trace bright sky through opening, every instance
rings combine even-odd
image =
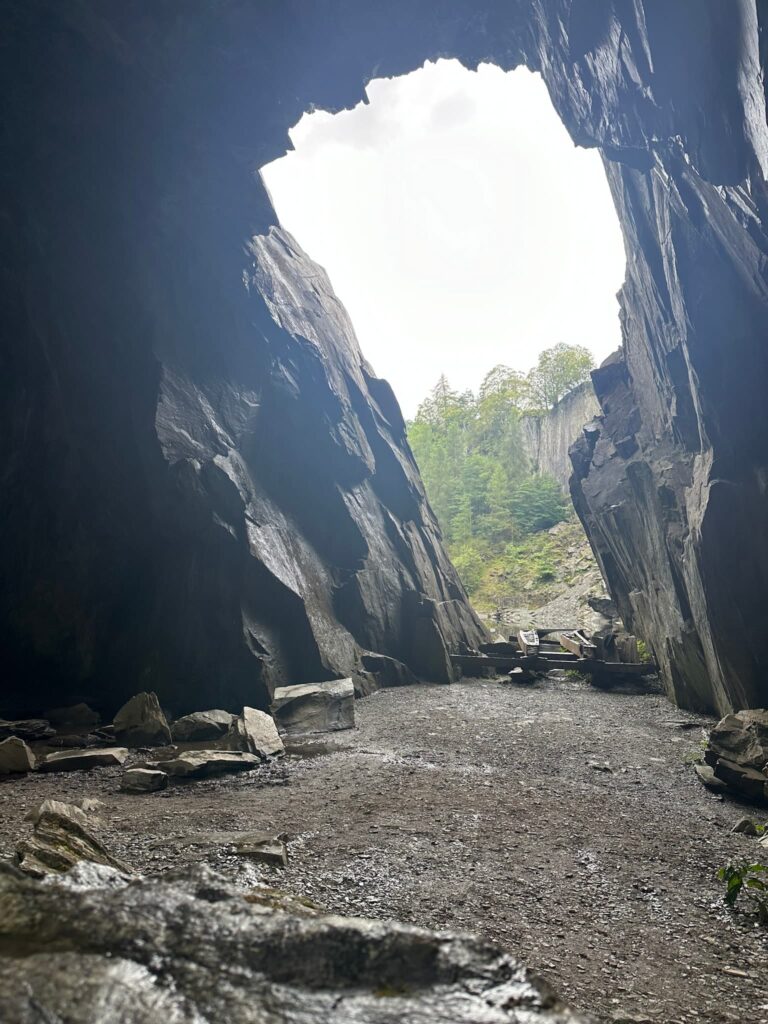
[[[554,110],[541,77],[522,68],[506,73],[489,64],[472,73],[455,61],[440,60],[401,78],[373,80],[367,88],[369,103],[335,115],[320,111],[305,115],[290,134],[295,150],[261,170],[282,224],[327,272],[355,327],[363,352],[377,374],[390,381],[408,418],[443,372],[457,389],[476,388],[487,371],[500,362],[524,371],[534,364],[540,351],[559,342],[587,345],[599,362],[621,343],[616,294],[624,278],[625,258],[619,226],[598,152],[575,147]]]

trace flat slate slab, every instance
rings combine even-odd
[[[57,751],[46,756],[39,766],[39,770],[44,772],[63,771],[88,770],[98,767],[121,766],[128,756],[129,750],[124,747]]]
[[[203,831],[190,836],[171,837],[151,843],[152,848],[198,846],[227,847],[236,855],[244,856],[280,867],[286,867],[288,863],[287,845],[274,834],[254,831],[244,832]]]
[[[157,768],[172,776],[186,778],[203,778],[225,773],[251,770],[261,765],[261,759],[254,754],[238,751],[205,750],[201,751],[187,751],[173,759],[157,763]]]

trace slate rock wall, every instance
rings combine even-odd
[[[671,696],[687,705],[723,709],[767,702],[768,637],[761,618],[768,599],[766,364],[766,137],[763,5],[750,0],[523,0],[502,4],[464,0],[325,0],[149,2],[6,0],[0,85],[7,100],[0,198],[0,294],[4,324],[0,357],[0,632],[7,705],[88,699],[106,709],[138,690],[154,689],[175,709],[264,703],[273,685],[357,674],[361,688],[376,684],[365,667],[386,665],[388,675],[447,677],[446,648],[480,635],[424,499],[391,390],[367,369],[326,279],[280,228],[255,170],[287,149],[287,131],[312,104],[333,111],[359,102],[370,77],[404,73],[439,55],[539,70],[574,141],[601,150],[626,243],[628,266],[622,297],[623,357],[594,378],[602,413],[576,452],[574,498],[623,617],[653,646]]]
[[[521,417],[522,436],[526,453],[535,471],[553,477],[567,492],[572,469],[569,452],[572,445],[579,439],[584,425],[592,420],[600,411],[591,381],[586,381],[565,395],[552,409],[541,415]]]

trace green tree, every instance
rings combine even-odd
[[[594,360],[589,350],[582,346],[561,343],[541,352],[536,367],[531,370],[527,378],[531,407],[543,410],[549,409],[566,394],[575,387],[589,378],[590,372],[594,367]]]
[[[443,374],[408,425],[408,436],[432,507],[437,518],[451,557],[470,593],[482,585],[488,590],[489,565],[506,564],[497,582],[501,592],[513,569],[506,554],[526,536],[553,526],[567,517],[568,503],[556,481],[546,476],[533,475],[524,448],[520,418],[526,410],[556,401],[570,387],[586,378],[593,361],[587,351],[570,346],[557,346],[541,355],[537,367],[526,376],[504,365],[496,365],[485,377],[476,395],[455,390]]]
[[[515,524],[521,533],[527,534],[550,528],[565,519],[568,513],[568,503],[557,481],[546,475],[534,475],[520,483],[512,495],[510,505]]]

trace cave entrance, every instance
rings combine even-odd
[[[599,153],[575,146],[554,109],[541,77],[524,67],[506,72],[488,63],[471,72],[457,60],[437,60],[405,76],[370,81],[365,102],[335,115],[321,110],[305,114],[291,132],[293,151],[261,169],[282,225],[328,273],[335,290],[349,312],[365,356],[394,389],[408,423],[410,442],[450,554],[478,612],[487,619],[521,627],[533,623],[530,612],[553,603],[554,625],[593,628],[601,617],[586,600],[605,597],[601,577],[570,503],[568,446],[597,411],[588,370],[621,345],[617,294],[626,272],[623,240]]]

